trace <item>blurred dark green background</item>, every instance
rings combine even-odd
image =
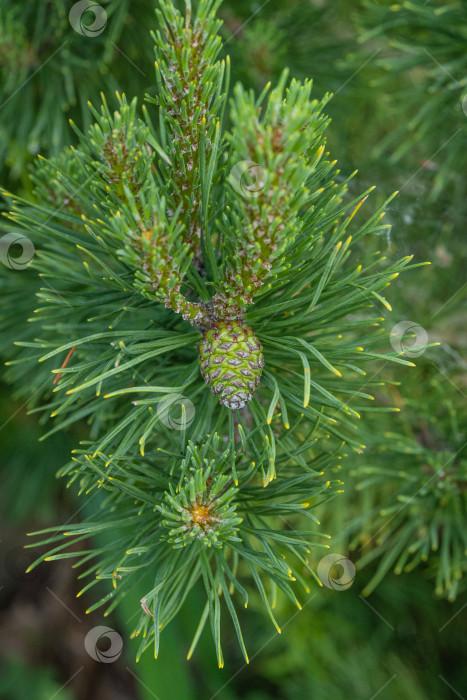
[[[363,516],[370,509],[396,502],[399,486],[386,479],[357,496],[362,470],[377,467],[417,469],[441,453],[456,454],[456,465],[465,464],[467,367],[467,237],[466,155],[467,133],[467,3],[403,3],[299,0],[254,2],[225,0],[221,9],[226,54],[232,56],[232,81],[241,80],[258,92],[288,65],[293,77],[313,77],[317,98],[330,91],[328,147],[340,165],[342,178],[359,171],[350,186],[353,195],[374,184],[373,207],[398,190],[385,219],[392,225],[387,235],[367,244],[384,252],[390,260],[413,254],[417,262],[432,262],[394,282],[390,295],[392,324],[409,320],[425,329],[430,342],[441,343],[416,359],[417,369],[382,369],[382,376],[393,381],[393,397],[402,414],[371,424],[367,453],[353,459],[343,477],[347,491],[322,509],[323,523],[336,540],[333,549],[353,558],[372,529]],[[28,532],[85,515],[87,510],[54,477],[81,436],[80,429],[39,441],[45,430],[8,383],[1,385],[0,416],[1,520],[0,661],[0,698],[46,700],[122,699],[201,700],[329,699],[432,700],[467,697],[467,682],[463,671],[466,594],[462,586],[454,602],[435,594],[436,563],[429,562],[399,576],[390,567],[368,600],[360,594],[379,568],[377,559],[358,571],[351,586],[342,591],[314,586],[301,614],[278,600],[279,637],[258,610],[245,611],[242,622],[251,662],[246,667],[233,639],[225,632],[226,668],[217,670],[209,633],[204,634],[194,659],[185,659],[201,606],[194,592],[180,617],[165,632],[158,662],[148,655],[135,665],[136,642],[127,639],[143,591],[136,591],[115,617],[103,620],[98,611],[86,616],[86,601],[75,596],[80,587],[71,560],[41,566],[30,574],[23,573],[36,554],[25,547]],[[75,139],[67,118],[84,128],[89,123],[88,100],[98,103],[100,90],[110,97],[117,88],[141,100],[155,89],[150,28],[154,26],[152,0],[88,3],[24,0],[0,0],[0,152],[3,186],[28,194],[28,168],[36,154],[51,155]],[[91,658],[83,645],[87,633],[101,625],[114,629],[122,639],[122,654],[110,664]],[[401,432],[426,450],[420,459],[381,449],[379,435]],[[11,270],[0,263],[1,315],[16,314],[9,304],[8,287],[23,284],[27,271]],[[5,361],[14,358],[13,336],[6,331],[1,344]],[[25,284],[24,307],[32,313],[35,301]],[[448,516],[450,504],[440,499],[435,506]],[[466,479],[458,477],[457,490],[463,499]],[[70,24],[69,14],[78,4],[78,23]],[[104,655],[110,640],[103,636],[99,644]],[[416,509],[407,512],[419,530]],[[422,522],[429,522],[433,515],[428,509]]]

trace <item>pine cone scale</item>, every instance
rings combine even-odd
[[[199,357],[201,373],[214,396],[217,396],[222,404],[232,409],[242,408],[251,400],[260,381],[264,361],[261,344],[250,327],[238,321],[220,322],[213,328],[206,330],[199,347]]]

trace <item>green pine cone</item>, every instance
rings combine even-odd
[[[251,328],[237,321],[219,323],[213,328],[205,331],[199,346],[199,359],[202,376],[213,394],[218,397],[221,403],[231,409],[237,409],[241,408],[252,399],[256,388],[259,383],[264,363],[262,347]]]

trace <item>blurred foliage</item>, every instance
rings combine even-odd
[[[140,55],[152,55],[152,42],[148,31],[140,31],[154,21],[154,0],[139,0],[136,4],[126,0],[108,0],[99,4],[92,2],[63,2],[59,0],[47,0],[39,3],[32,0],[0,0],[0,106],[1,110],[0,131],[0,163],[6,162],[13,180],[21,178],[27,188],[26,165],[37,152],[46,155],[57,154],[70,139],[68,119],[73,118],[83,126],[91,123],[87,101],[98,101],[101,91],[129,90],[141,96],[151,87],[152,79],[139,68]]]
[[[224,2],[220,10],[220,15],[224,21],[222,32],[224,40],[224,52],[231,56],[233,82],[240,81],[260,91],[268,81],[277,81],[284,66],[290,67],[291,74],[299,80],[313,78],[314,90],[320,97],[326,93],[338,91],[348,75],[348,66],[336,67],[336,58],[351,47],[352,29],[345,21],[346,3],[341,0],[331,4],[311,1],[291,0],[285,4],[279,0],[268,0],[263,9],[260,3],[253,0],[239,0],[235,2]]]
[[[56,674],[52,668],[44,667],[32,668],[24,663],[21,658],[9,657],[0,663],[0,695],[3,700],[20,700],[25,697],[32,697],[36,700],[48,700],[52,697],[56,700],[72,700],[73,696],[72,691],[62,686],[55,678]]]
[[[224,700],[309,697],[315,700],[340,700],[348,697],[427,700],[448,698],[467,693],[461,671],[464,592],[453,605],[434,596],[440,570],[443,594],[452,597],[456,565],[448,588],[446,573],[453,533],[465,538],[465,486],[466,293],[464,285],[467,247],[465,174],[466,162],[466,2],[340,2],[334,3],[225,0],[221,13],[224,20],[222,32],[235,67],[232,78],[259,90],[288,64],[293,76],[314,78],[317,95],[336,93],[328,107],[334,123],[329,136],[330,150],[339,154],[342,178],[358,167],[357,189],[376,183],[380,204],[397,188],[400,192],[385,214],[391,231],[370,243],[391,257],[414,254],[417,261],[431,260],[433,265],[396,284],[391,297],[394,323],[410,318],[427,329],[430,341],[442,342],[417,360],[417,369],[382,372],[393,383],[392,398],[402,411],[397,415],[377,414],[371,429],[362,437],[368,448],[337,473],[346,483],[345,493],[332,500],[321,521],[334,535],[332,551],[347,553],[357,564],[356,579],[350,589],[339,593],[325,588],[313,592],[302,614],[281,603],[276,613],[284,623],[281,637],[245,615],[245,635],[251,640],[252,660],[247,668],[229,639],[225,640],[227,663],[223,674],[200,658],[186,669],[179,655],[181,642],[189,644],[201,604],[195,593],[181,623],[170,627],[163,674],[181,676],[178,700],[217,694]],[[154,3],[104,3],[109,23],[101,35],[86,39],[71,29],[62,3],[0,2],[1,149],[12,178],[20,178],[22,187],[30,190],[26,165],[35,152],[53,153],[70,140],[69,115],[85,129],[89,115],[85,103],[117,88],[140,96],[156,87],[120,53],[124,52],[139,68],[153,52],[147,28]],[[19,409],[19,413],[0,434],[8,514],[25,519],[33,513],[47,525],[58,494],[53,475],[60,462],[60,441],[36,444],[42,429],[9,397],[0,404],[0,425]],[[18,659],[3,664],[0,694],[6,699],[57,692],[52,667],[27,671]],[[5,359],[13,358],[12,340],[33,340],[33,329],[20,338],[12,331],[15,314],[29,315],[36,301],[25,296],[22,309],[5,303],[2,308],[2,347],[10,346]],[[22,273],[0,267],[2,294],[8,294],[12,283],[27,286]],[[160,692],[147,669],[139,692],[147,699]],[[397,560],[410,545],[415,548],[410,557],[397,568]],[[392,569],[408,566],[411,560],[418,565],[398,576]],[[367,602],[359,595],[380,582]],[[209,640],[204,632],[199,645],[209,653]],[[401,541],[395,526],[406,531],[406,543]],[[436,552],[426,534],[440,541]],[[390,522],[389,508],[400,515]]]
[[[376,42],[380,50],[375,63],[384,73],[371,84],[373,88],[384,92],[383,108],[386,112],[387,124],[395,125],[376,146],[373,154],[376,161],[388,156],[391,164],[398,164],[407,153],[418,164],[432,174],[433,185],[428,199],[434,201],[449,186],[451,199],[464,200],[464,174],[467,167],[465,144],[467,135],[467,3],[463,0],[450,3],[438,2],[393,4],[389,2],[377,3],[365,0],[358,20],[361,25],[359,40],[363,44]]]
[[[47,520],[56,506],[57,499],[64,486],[56,478],[56,473],[68,456],[73,444],[70,436],[66,435],[54,436],[44,444],[40,442],[43,432],[35,416],[25,415],[25,407],[24,400],[7,400],[4,398],[0,400],[0,414],[1,446],[3,471],[0,501],[3,517],[20,523],[33,515],[40,520]],[[7,392],[5,386],[0,386],[2,396]]]
[[[413,576],[409,577],[406,586],[397,585],[397,578],[390,574],[382,585],[378,595],[367,602],[359,594],[363,579],[368,580],[366,572],[358,572],[352,587],[342,591],[324,589],[313,597],[306,614],[293,617],[281,637],[262,641],[268,645],[258,656],[257,664],[270,682],[277,683],[281,690],[276,696],[286,698],[309,697],[315,700],[344,700],[349,697],[364,700],[368,700],[377,694],[383,699],[426,700],[433,698],[450,698],[452,692],[440,676],[449,681],[460,693],[466,681],[462,678],[461,655],[455,640],[462,630],[462,621],[458,618],[449,622],[453,612],[448,604],[440,604],[434,609],[429,586]]]
[[[362,457],[347,473],[340,474],[346,484],[344,516],[341,509],[326,508],[325,517],[328,529],[338,534],[335,546],[341,551],[350,552],[359,569],[376,560],[378,568],[362,592],[368,596],[392,569],[397,574],[408,573],[420,566],[422,576],[431,580],[436,596],[444,596],[453,602],[459,592],[466,590],[467,512],[467,444],[465,403],[460,393],[427,364],[426,357],[412,377],[407,376],[401,384],[395,383],[392,389],[393,400],[402,410],[396,417],[368,421],[370,429],[366,433],[367,448]],[[435,357],[436,351],[426,351]]]

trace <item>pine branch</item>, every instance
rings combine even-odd
[[[159,88],[158,98],[148,100],[160,106],[161,144],[167,148],[169,169],[166,163],[162,164],[166,189],[173,202],[173,209],[180,209],[185,229],[185,240],[199,265],[201,261],[201,245],[204,213],[203,190],[206,186],[205,171],[214,156],[215,144],[220,125],[218,115],[226,95],[222,92],[225,64],[216,60],[221,47],[221,41],[217,33],[221,23],[214,15],[220,0],[201,0],[192,21],[191,1],[186,3],[185,17],[169,2],[161,2],[157,14],[161,28],[153,36],[156,54],[156,75]]]
[[[464,588],[467,569],[465,522],[467,510],[466,485],[466,456],[467,444],[457,417],[463,415],[463,408],[456,395],[452,395],[435,379],[431,379],[429,392],[423,406],[415,386],[407,395],[406,406],[397,423],[378,420],[378,429],[383,435],[376,439],[368,432],[368,452],[350,472],[352,488],[348,492],[348,508],[357,513],[342,535],[357,556],[359,569],[376,562],[375,572],[363,590],[363,595],[370,595],[391,569],[397,576],[423,566],[425,576],[433,581],[436,595],[446,597],[452,602]],[[418,372],[426,372],[427,367],[420,367]],[[394,470],[394,459],[398,466]]]
[[[78,554],[92,580],[83,591],[105,580],[117,587],[89,607],[113,609],[138,576],[148,576],[148,588],[135,634],[142,637],[138,655],[152,643],[158,652],[160,631],[174,618],[196,582],[204,583],[207,611],[201,615],[200,630],[209,617],[219,664],[223,663],[220,639],[220,611],[227,608],[246,659],[246,651],[236,610],[239,595],[245,605],[253,585],[276,628],[267,582],[299,606],[299,595],[309,591],[307,575],[315,576],[309,550],[314,533],[300,524],[315,519],[314,508],[342,485],[325,474],[347,448],[359,454],[365,449],[357,423],[369,411],[397,411],[393,405],[374,406],[373,391],[381,382],[373,365],[381,361],[413,365],[396,352],[390,351],[380,309],[390,310],[385,289],[401,271],[416,267],[408,256],[385,267],[381,255],[366,254],[360,240],[383,233],[384,206],[364,218],[361,211],[372,188],[353,198],[325,148],[323,102],[310,99],[311,84],[293,81],[286,89],[286,73],[266,100],[269,89],[258,100],[237,87],[232,104],[232,133],[221,134],[221,110],[226,100],[214,2],[201,0],[192,19],[188,2],[185,19],[165,0],[161,4],[160,29],[155,38],[159,77],[158,126],[154,127],[149,111],[139,120],[136,103],[119,94],[113,114],[105,100],[86,134],[78,130],[79,144],[56,160],[40,160],[34,173],[34,201],[4,193],[8,206],[5,228],[24,231],[37,248],[31,270],[40,274],[36,313],[18,329],[17,352],[9,355],[9,377],[36,392],[34,410],[55,418],[47,436],[86,418],[90,432],[60,472],[85,498],[96,495],[97,511],[89,522],[62,529],[42,542],[54,547],[39,560],[74,556],[67,544],[105,531],[115,539],[102,547],[96,538]],[[250,160],[261,185],[253,198],[248,174],[245,188],[234,188],[237,163]],[[1,329],[16,330],[12,309],[2,309]],[[372,376],[360,380],[371,366]]]

